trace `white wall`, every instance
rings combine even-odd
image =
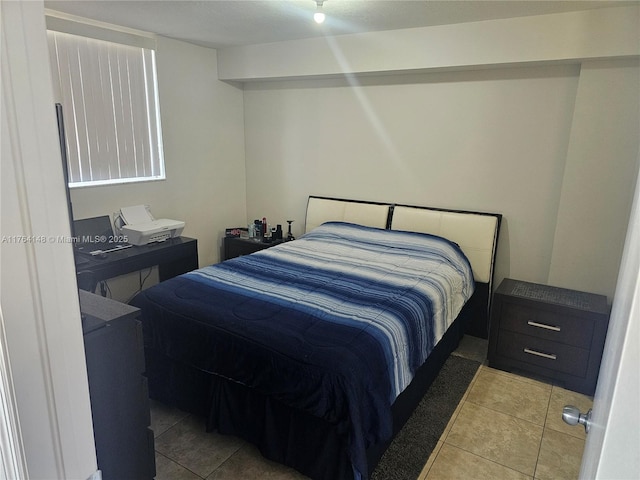
[[[83,218],[105,214],[111,215],[121,207],[147,203],[156,218],[168,218],[186,221],[186,226],[183,235],[198,238],[199,261],[201,266],[218,262],[224,228],[245,222],[245,180],[242,88],[217,80],[216,51],[159,36],[157,47],[157,62],[160,104],[165,156],[166,180],[153,182],[72,189],[72,199],[75,218]]]
[[[360,86],[312,81],[307,84],[251,84],[246,87],[245,102],[247,149],[247,173],[249,216],[275,218],[281,211],[303,221],[306,195],[314,194],[503,213],[504,219],[497,275],[540,281],[546,280],[552,253],[553,238],[577,82],[577,68],[561,66],[426,74],[403,77],[399,83],[384,76]]]
[[[637,60],[592,60],[582,64],[566,163],[549,275],[549,282],[556,285],[612,295],[618,276],[616,267],[620,262],[625,231],[635,185],[638,160],[638,133],[640,129],[640,77]]]
[[[86,479],[97,469],[74,261],[70,244],[57,241],[59,237],[70,235],[66,206],[66,200],[58,140],[42,2],[28,2],[0,2],[2,99],[1,204],[0,227],[3,238],[0,248],[0,330],[4,335],[2,348],[9,372],[5,372],[13,381],[15,409],[20,425],[15,440],[17,452],[24,448],[24,461],[29,479]],[[5,444],[3,440],[1,456],[6,460]]]
[[[457,69],[504,65],[518,65],[543,62],[553,63],[638,55],[640,46],[639,6],[596,9],[555,14],[366,33],[226,48],[219,52],[220,79],[247,81],[335,76],[340,77],[345,74],[391,74],[449,69]]]
[[[301,233],[306,197],[311,194],[498,212],[504,215],[496,273],[497,284],[504,276],[586,290],[613,297],[636,173],[640,123],[640,101],[638,97],[638,9],[614,8],[574,14],[551,15],[401,32],[400,38],[411,37],[406,48],[426,51],[412,65],[395,72],[388,70],[394,53],[384,46],[379,63],[363,45],[382,45],[393,33],[354,35],[335,41],[309,40],[326,71],[309,69],[317,58],[310,55],[299,65],[285,60],[301,46],[294,42],[219,51],[224,74],[231,78],[244,77],[247,196],[248,218],[267,217],[271,224],[295,217],[294,234]],[[589,230],[572,228],[571,218],[589,217]],[[339,59],[346,73],[338,79],[331,55]],[[280,61],[250,63],[257,52]],[[469,50],[471,34],[487,33]],[[432,53],[445,49],[457,62],[453,71],[449,56]],[[382,75],[349,74],[353,67],[358,72],[386,72]],[[397,55],[406,58],[396,41]],[[584,61],[602,55],[610,58]],[[522,56],[514,55],[520,45]]]

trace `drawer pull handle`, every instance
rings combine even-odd
[[[524,352],[530,354],[534,355],[553,360],[557,360],[557,356],[554,354],[550,354],[544,353],[529,349],[530,348],[524,348]]]
[[[554,331],[558,332],[561,331],[561,328],[557,326],[549,325],[536,322],[532,321],[528,321],[527,323],[528,325],[536,327]]]

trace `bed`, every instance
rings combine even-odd
[[[185,274],[144,290],[131,303],[141,308],[150,397],[207,418],[207,429],[239,436],[257,445],[264,456],[290,466],[315,479],[367,479],[396,433],[406,421],[467,327],[479,322],[486,330],[500,215],[318,197],[308,199],[304,236],[297,240]]]

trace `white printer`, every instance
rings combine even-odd
[[[137,205],[139,206],[124,207],[114,215],[114,225],[120,236],[126,237],[127,242],[134,245],[145,245],[154,242],[159,242],[171,238],[180,236],[185,226],[185,222],[181,221],[166,219],[155,219],[150,212],[149,206],[145,205]]]

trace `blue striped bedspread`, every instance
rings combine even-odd
[[[442,238],[425,234],[385,230],[338,222],[324,224],[296,240],[185,274],[146,290],[133,302],[143,309],[143,322],[148,322],[154,346],[199,368],[274,396],[285,403],[336,423],[344,422],[349,432],[351,458],[355,468],[366,474],[366,446],[391,436],[390,406],[407,385],[473,293],[474,283],[470,264],[458,246]]]

